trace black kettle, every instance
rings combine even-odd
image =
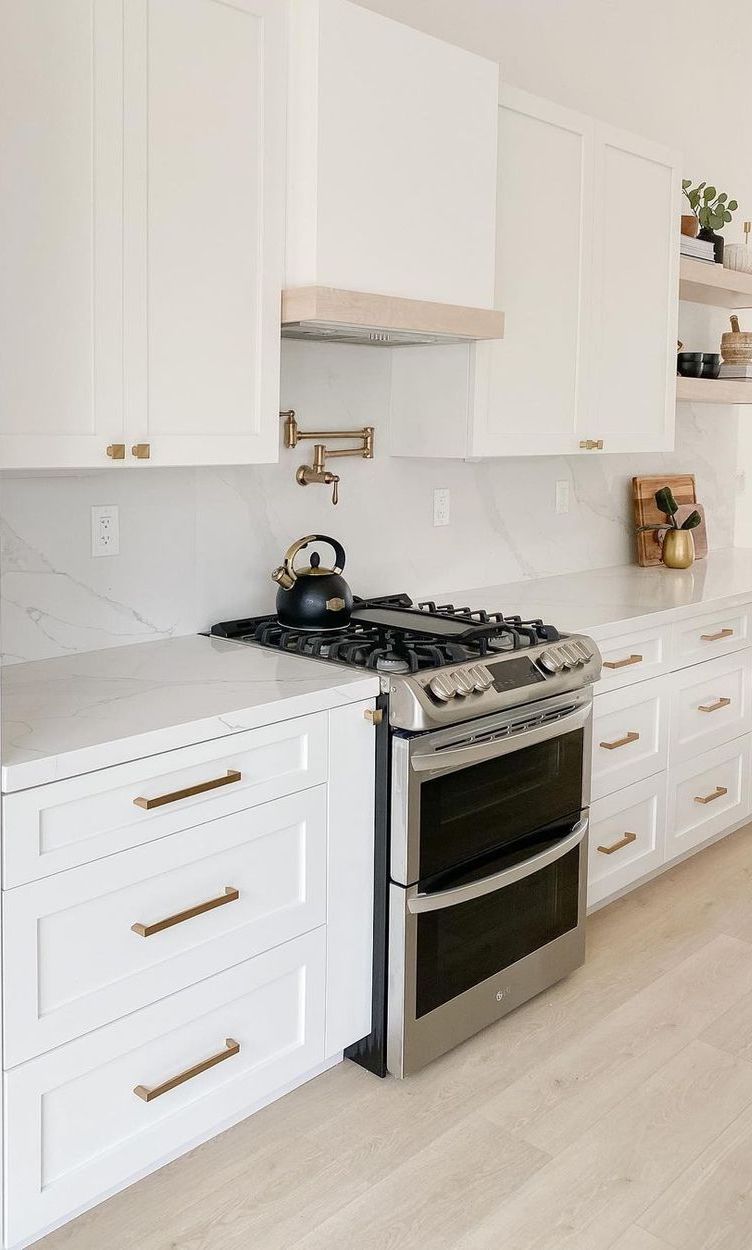
[[[281,624],[290,628],[324,630],[344,628],[349,622],[353,603],[351,590],[341,574],[345,564],[345,552],[340,543],[333,538],[321,535],[309,535],[298,540],[287,551],[283,564],[272,572],[272,578],[279,586],[276,599],[277,614]],[[295,557],[312,543],[325,543],[333,548],[335,559],[335,568],[322,568],[317,551],[311,554],[309,567],[296,570],[294,566]]]

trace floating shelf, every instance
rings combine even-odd
[[[736,309],[752,308],[752,274],[726,269],[722,265],[710,264],[704,261],[682,256],[680,260],[680,299],[712,306]]]
[[[752,404],[752,380],[741,380],[677,377],[677,400],[699,403],[718,404]]]

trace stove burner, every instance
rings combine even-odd
[[[427,601],[415,606],[406,594],[356,602],[359,609],[390,609],[388,624],[356,620],[339,630],[316,631],[285,628],[274,615],[222,623],[212,627],[211,634],[239,641],[254,642],[279,650],[395,675],[440,668],[502,651],[514,650],[558,640],[558,630],[539,619],[524,621],[518,616],[505,617],[501,614]],[[454,621],[456,638],[438,628],[443,622],[437,622],[437,633],[431,632],[430,621],[417,621],[418,612]],[[403,609],[404,625],[399,621]]]

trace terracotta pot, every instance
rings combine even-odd
[[[684,569],[689,567],[693,564],[695,556],[694,541],[692,531],[672,528],[666,531],[663,542],[662,551],[662,561],[668,567],[678,569]]]
[[[699,223],[694,213],[681,216],[681,233],[686,236],[691,237],[696,237],[699,229]]]

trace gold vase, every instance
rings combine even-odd
[[[691,530],[686,530],[670,528],[665,533],[662,551],[662,561],[668,567],[678,569],[684,569],[689,567],[693,564],[695,555],[693,535]]]

